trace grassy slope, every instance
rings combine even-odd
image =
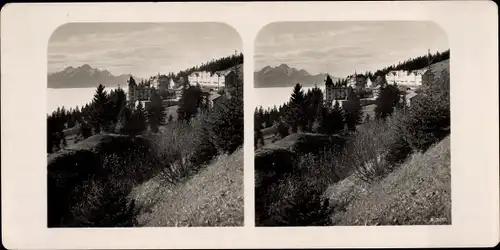
[[[146,226],[243,226],[244,211],[243,196],[243,150],[239,149],[231,155],[223,155],[218,157],[215,161],[189,180],[176,186],[164,184],[159,181],[154,179],[136,188],[133,193],[137,201],[145,206],[149,203],[154,204],[149,207],[148,211],[143,211],[138,218],[141,225]]]
[[[451,195],[450,150],[450,138],[449,136],[422,154],[416,154],[392,173],[380,181],[370,185],[362,182],[353,175],[329,188],[327,194],[333,202],[345,204],[344,210],[334,212],[333,219],[335,224],[340,225],[408,225],[451,224]],[[337,197],[342,197],[340,201]]]

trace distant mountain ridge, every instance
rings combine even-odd
[[[314,86],[315,83],[318,87],[323,84],[327,74],[319,73],[321,74],[313,75],[309,74],[306,70],[302,69],[297,69],[289,66],[285,64],[280,65],[275,67],[267,66],[261,69],[260,71],[254,72],[254,87],[258,88],[281,87],[291,87],[298,83],[299,83],[303,86]],[[334,81],[339,78],[330,76]]]
[[[130,75],[124,74],[117,76],[114,75],[107,70],[101,70],[96,68],[92,68],[89,64],[85,64],[81,66],[76,68],[70,66],[59,72],[48,74],[48,88],[80,88],[97,87],[100,83],[106,87],[126,86]],[[134,76],[136,81],[141,79]]]

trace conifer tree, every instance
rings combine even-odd
[[[148,116],[148,120],[151,131],[155,133],[159,131],[159,127],[165,125],[165,119],[166,117],[165,108],[159,95],[154,92],[153,93],[151,97],[151,100],[147,109]]]
[[[231,91],[230,95],[224,97],[214,109],[207,122],[210,139],[217,148],[220,153],[231,153],[243,144],[243,136],[244,138],[243,130],[244,126],[243,117],[243,87],[241,79],[237,79],[235,88]]]
[[[392,85],[388,85],[380,89],[380,93],[376,100],[376,106],[374,110],[376,119],[380,119],[384,120],[393,113],[395,107],[400,101],[400,92],[397,86]]]
[[[317,120],[318,111],[319,109],[320,111],[323,106],[323,94],[321,89],[316,86],[314,88],[310,89],[306,97],[305,108],[306,113],[307,125],[305,130],[310,131],[312,131],[312,127],[316,120]]]
[[[356,125],[360,124],[362,120],[362,107],[359,98],[355,92],[354,91],[350,91],[351,94],[349,95],[348,99],[345,104],[344,107],[345,112],[344,113],[345,121],[347,128],[350,131],[355,131],[356,129]]]
[[[109,99],[110,119],[115,127],[115,125],[118,121],[118,118],[121,111],[126,104],[127,99],[125,91],[119,87],[118,89],[112,90],[109,94]]]
[[[342,107],[340,107],[339,101],[336,101],[334,105],[330,115],[329,118],[331,121],[331,129],[332,133],[337,133],[344,129],[345,125],[345,120],[344,113],[342,109]]]
[[[140,134],[146,130],[147,128],[147,113],[142,103],[140,101],[133,113],[134,126],[133,129],[135,133],[136,134]]]
[[[306,121],[305,102],[305,96],[301,86],[298,82],[295,86],[289,102],[289,107],[287,108],[286,119],[286,123],[292,128],[292,133],[296,133],[298,130],[298,128],[304,129],[306,125]]]
[[[178,116],[178,120],[183,121],[189,122],[197,113],[199,107],[202,101],[202,92],[201,88],[197,87],[189,87],[185,86],[182,91],[182,96],[179,104],[179,108],[177,110]]]
[[[102,129],[106,126],[109,121],[109,99],[107,94],[105,91],[105,87],[101,84],[97,87],[92,104],[90,108],[89,117],[90,115],[90,121],[93,127],[94,127],[95,133],[100,133]]]

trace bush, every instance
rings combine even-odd
[[[194,136],[196,139],[196,144],[194,147],[194,152],[190,159],[191,163],[197,166],[201,165],[206,164],[212,160],[217,154],[217,148],[211,140],[207,123],[205,117],[200,117],[200,119],[194,124],[195,128],[195,132]]]
[[[277,125],[277,131],[281,138],[283,138],[289,135],[289,128],[284,122],[280,121],[279,121]]]
[[[404,127],[409,145],[415,150],[420,151],[424,151],[436,142],[447,136],[450,132],[450,110],[449,93],[445,92],[437,92],[431,93],[427,92],[415,100],[410,107],[408,115],[404,121]]]
[[[290,180],[288,180],[288,188],[284,188],[287,192],[284,197],[280,213],[276,213],[276,226],[326,226],[331,225],[331,220],[330,218],[332,211],[328,200],[323,197],[322,191],[310,186],[305,182],[294,183]]]
[[[342,157],[340,158],[341,164],[344,168],[352,168],[359,177],[363,180],[370,182],[385,174],[389,171],[389,166],[385,161],[386,149],[392,142],[390,135],[390,129],[384,121],[373,120],[359,127],[357,135],[344,150]]]
[[[115,153],[107,151],[101,155],[95,155],[81,154],[92,160],[82,159],[77,162],[85,165],[85,172],[70,171],[72,175],[79,174],[78,180],[59,174],[58,179],[49,178],[49,226],[80,227],[128,227],[137,225],[136,216],[138,211],[134,203],[128,196],[134,186],[154,176],[159,170],[155,166],[151,156],[145,153],[143,149],[127,150],[123,149]],[[66,185],[57,187],[59,183]],[[73,162],[77,159],[67,159]],[[53,175],[58,173],[53,171]],[[58,202],[64,204],[56,204]]]
[[[162,174],[163,180],[171,183],[175,183],[189,176],[193,170],[189,160],[195,155],[195,148],[198,144],[198,136],[196,130],[193,125],[182,122],[177,122],[166,125],[165,129],[152,136],[153,143],[154,141],[153,153],[157,156],[158,160],[156,164],[162,166]]]
[[[134,202],[127,199],[127,195],[131,188],[129,183],[123,183],[127,180],[102,180],[94,179],[83,185],[82,200],[72,207],[71,212],[73,220],[71,224],[74,226],[97,227],[126,227],[137,226],[136,215],[137,217],[137,211],[134,205]]]
[[[336,161],[335,160],[337,152],[330,150],[324,151],[317,155],[311,154],[306,154],[291,163],[295,165],[290,168],[289,172],[284,174],[276,180],[256,186],[256,226],[325,226],[330,225],[330,217],[333,209],[328,200],[323,197],[323,192],[334,180],[338,179],[339,172],[336,169]]]
[[[294,177],[291,173],[278,181],[273,183],[264,189],[262,188],[256,190],[256,197],[260,197],[256,201],[256,226],[326,226],[330,224],[330,218],[332,210],[327,200],[323,198],[322,190],[317,187],[313,184],[308,183],[302,179]]]
[[[210,140],[216,147],[220,153],[233,153],[238,147],[242,145],[244,136],[243,129],[244,124],[243,119],[243,100],[236,97],[223,97],[224,99],[219,102],[215,107],[212,113],[206,123],[210,138]]]

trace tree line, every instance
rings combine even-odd
[[[429,66],[429,64],[440,62],[446,60],[450,58],[450,50],[448,49],[441,53],[438,50],[436,53],[409,59],[394,65],[375,71],[375,73],[368,71],[364,74],[367,76],[373,81],[375,80],[377,76],[384,76],[391,71],[394,70],[414,71],[417,70],[422,69]]]
[[[62,107],[55,111],[47,117],[47,130],[48,142],[47,149],[49,153],[59,149],[65,146],[65,140],[64,129],[73,128],[78,125],[76,134],[81,138],[78,139],[85,139],[91,135],[103,132],[131,135],[141,134],[149,127],[152,132],[158,132],[160,126],[164,125],[166,121],[166,115],[165,108],[159,95],[154,90],[149,104],[146,108],[140,101],[137,105],[131,102],[127,102],[125,91],[120,88],[112,90],[107,94],[104,85],[98,85],[92,101],[84,106],[80,111],[78,107],[67,111]],[[136,82],[131,76],[129,81]],[[172,120],[171,116],[168,120]]]
[[[125,90],[119,88],[106,93],[104,86],[99,85],[92,101],[86,104],[80,109],[79,107],[67,109],[61,107],[47,116],[47,148],[48,154],[67,145],[63,130],[78,126],[79,139],[84,139],[101,131],[133,135],[140,134],[149,127],[152,132],[157,132],[159,127],[166,123],[166,119],[170,122],[174,121],[171,114],[166,118],[165,108],[162,104],[162,99],[171,96],[171,93],[160,93],[153,88],[151,99],[146,108],[140,101],[138,105],[127,102]],[[238,64],[243,63],[243,53],[237,54],[209,61],[198,66],[187,69],[176,74],[171,72],[164,76],[177,82],[182,78],[186,80],[182,84],[182,94],[179,103],[178,120],[188,122],[195,116],[208,111],[210,105],[208,96],[204,95],[200,86],[191,86],[187,81],[187,76],[197,70],[217,71],[231,68]],[[139,86],[151,86],[152,76],[147,80],[140,80]],[[129,81],[135,84],[135,79],[131,76]],[[227,93],[220,90],[219,95]]]
[[[299,131],[306,132],[326,134],[335,134],[345,132],[352,132],[356,131],[356,126],[373,118],[368,115],[364,116],[360,100],[362,93],[348,86],[350,94],[341,106],[339,101],[330,102],[323,99],[323,93],[321,89],[316,86],[305,93],[301,85],[297,83],[294,88],[289,101],[282,105],[264,110],[262,106],[255,109],[254,114],[255,144],[263,144],[263,136],[261,130],[265,128],[274,126],[282,138],[291,133],[295,133]],[[404,91],[402,91],[395,85],[385,85],[380,89],[380,93],[375,102],[376,106],[374,111],[375,115],[374,119],[384,120],[393,113],[397,109],[403,110],[408,108]],[[328,75],[326,82],[332,81]]]
[[[234,67],[235,64],[238,65],[243,63],[243,53],[238,54],[220,58],[203,63],[201,65],[189,68],[185,70],[178,72],[175,76],[176,81],[179,81],[181,78],[187,80],[187,77],[192,73],[196,71],[207,71],[213,73],[219,71],[225,70],[229,68]]]

